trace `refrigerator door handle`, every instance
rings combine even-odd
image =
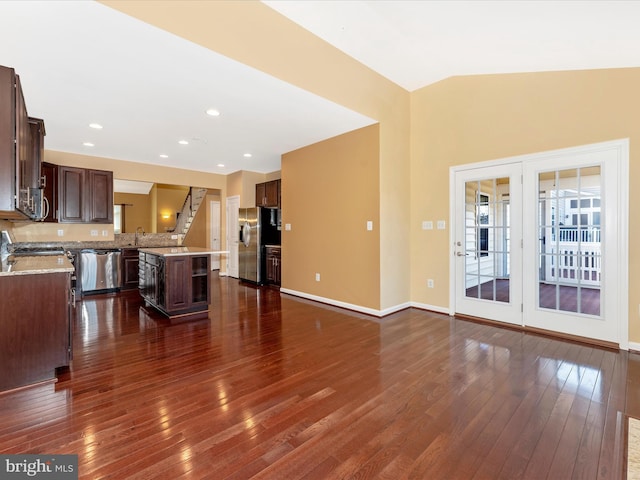
[[[245,222],[242,228],[241,234],[240,236],[241,240],[245,246],[245,247],[249,247],[250,243],[251,233],[251,227],[249,223]]]

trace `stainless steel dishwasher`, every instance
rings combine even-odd
[[[80,253],[80,274],[82,295],[94,293],[102,293],[119,290],[120,285],[120,251],[116,249],[83,249]]]

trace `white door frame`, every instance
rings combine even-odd
[[[238,251],[238,231],[239,233],[238,219],[240,200],[240,195],[226,197],[226,244],[229,251],[227,258],[227,266],[226,271],[228,276],[238,278],[239,274]],[[231,210],[234,210],[235,214],[230,214]]]
[[[452,273],[465,284],[464,291],[458,286],[454,292],[455,296],[456,313],[484,318],[489,318],[503,322],[522,326],[522,290],[521,285],[522,251],[521,247],[522,231],[521,202],[521,184],[522,168],[521,163],[514,163],[495,166],[485,166],[481,168],[455,169],[455,192],[454,209],[456,213],[450,224],[454,237],[455,249],[453,255],[455,269]],[[466,193],[469,182],[475,183],[498,178],[509,178],[510,228],[510,241],[509,262],[510,266],[509,285],[509,302],[502,302],[470,297],[466,296],[466,281],[468,271],[475,265],[482,268],[483,261],[480,256],[468,256],[478,254],[476,245],[472,250],[468,250],[468,218]],[[495,274],[493,262],[498,260],[494,252],[490,254],[488,268]],[[489,208],[497,207],[498,198],[490,198]],[[493,191],[489,192],[477,192],[491,195],[498,193]],[[492,222],[498,221],[491,214]],[[490,250],[498,249],[495,244]],[[480,275],[481,268],[477,268]]]
[[[611,231],[609,242],[614,242],[617,250],[617,256],[611,269],[616,278],[614,290],[605,293],[612,296],[615,306],[617,323],[616,328],[617,339],[611,340],[619,345],[620,349],[627,350],[629,346],[629,310],[628,299],[629,277],[629,231],[628,227],[629,217],[629,139],[616,140],[502,159],[452,167],[450,169],[450,253],[449,273],[450,271],[449,314],[454,315],[456,311],[456,248],[455,187],[455,172],[468,169],[504,165],[516,162],[522,162],[524,170],[532,162],[560,156],[564,157],[579,154],[597,153],[605,151],[614,151],[617,165],[616,177],[613,181],[615,185],[614,193],[608,192],[607,195],[617,195],[616,199],[618,206],[617,211],[609,214],[608,227]],[[524,292],[525,302],[530,303],[530,292]],[[528,240],[526,232],[523,240],[526,246]]]
[[[217,200],[212,200],[210,203],[210,248],[215,251],[220,250],[220,231],[221,223],[220,219],[221,209],[221,203]],[[211,255],[211,270],[220,270],[221,264],[220,259],[220,255]]]

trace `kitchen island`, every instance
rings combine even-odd
[[[69,366],[72,354],[71,345],[71,314],[75,300],[71,280],[75,267],[65,255],[34,256],[15,256],[11,255],[2,259],[0,270],[0,290],[2,294],[0,301],[0,363],[2,370],[0,374],[0,391],[21,387],[36,383],[55,380],[57,368]]]
[[[195,319],[208,317],[210,298],[211,255],[229,253],[225,251],[214,251],[209,249],[196,247],[166,247],[162,248],[145,248],[139,249],[139,291],[146,304],[152,306],[171,319]]]

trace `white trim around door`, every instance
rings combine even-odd
[[[460,240],[463,236],[464,223],[460,223],[460,178],[482,177],[484,168],[494,178],[502,176],[499,171],[509,172],[514,164],[520,164],[522,169],[522,211],[512,213],[523,218],[522,243],[522,296],[522,326],[589,338],[616,344],[625,351],[629,348],[628,330],[629,320],[628,292],[629,258],[629,142],[627,138],[612,141],[452,167],[450,173],[450,303],[449,314],[466,313],[460,299],[461,280],[460,273]],[[572,169],[586,172],[595,168],[602,173],[602,255],[600,259],[602,266],[601,312],[587,315],[582,312],[556,311],[540,307],[539,278],[542,270],[540,248],[540,216],[545,210],[539,210],[541,183],[551,169],[557,171],[556,179]],[[499,317],[494,319],[488,304],[489,311],[476,316],[502,321]],[[518,239],[512,238],[513,249]],[[459,184],[456,190],[456,176]],[[575,261],[581,261],[576,254]]]

